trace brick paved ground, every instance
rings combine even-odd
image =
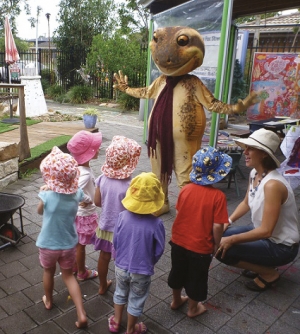
[[[178,193],[174,177],[169,192],[172,211],[162,216],[166,228],[167,240],[164,254],[156,266],[148,299],[141,320],[145,322],[150,333],[158,334],[175,333],[179,334],[196,333],[207,334],[216,333],[225,334],[242,333],[296,334],[300,332],[300,261],[298,257],[293,263],[280,269],[281,279],[274,288],[262,293],[251,292],[244,287],[244,282],[249,279],[240,276],[239,271],[213,260],[209,275],[209,296],[206,304],[208,312],[193,319],[186,318],[186,305],[177,311],[172,311],[169,306],[171,299],[171,291],[167,284],[167,278],[170,267],[170,248],[168,244],[171,228],[175,215],[175,204]],[[108,316],[113,313],[113,293],[115,288],[114,271],[114,263],[110,262],[109,278],[114,281],[105,296],[98,296],[98,280],[92,280],[80,283],[85,307],[89,321],[89,327],[85,330],[77,330],[75,326],[76,312],[72,301],[68,299],[68,293],[57,270],[55,280],[54,308],[49,311],[45,310],[41,298],[43,294],[42,269],[39,264],[38,253],[35,242],[41,226],[41,218],[36,211],[38,200],[37,194],[42,183],[41,175],[38,171],[28,179],[22,179],[7,187],[3,191],[23,195],[26,202],[23,208],[24,229],[27,235],[14,247],[8,247],[0,251],[0,333],[14,334],[25,333],[31,334],[44,333],[58,334],[63,333],[108,333],[107,322]],[[150,166],[143,140],[143,132],[142,123],[125,117],[125,124],[115,121],[117,115],[112,113],[113,117],[98,124],[103,136],[103,142],[99,159],[91,164],[96,176],[100,174],[100,167],[104,161],[104,153],[113,136],[117,134],[128,136],[138,141],[142,146],[142,155],[134,176],[143,171],[150,171]],[[227,195],[229,212],[232,212],[241,199],[237,197],[233,182],[229,190],[226,183],[222,183],[218,185]],[[87,247],[87,265],[91,268],[96,268],[98,255],[91,247]],[[247,181],[238,176],[240,192],[244,195],[247,185]],[[239,220],[238,224],[250,224],[249,216]],[[242,172],[248,177],[248,170],[241,162]],[[125,316],[120,333],[125,332]],[[300,205],[299,191],[296,191],[297,201]],[[72,126],[72,122],[65,125]],[[15,222],[18,226],[18,217]]]

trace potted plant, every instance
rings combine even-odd
[[[98,117],[97,109],[93,108],[89,108],[85,110],[83,114],[83,120],[85,127],[86,128],[88,129],[95,128],[95,127]]]

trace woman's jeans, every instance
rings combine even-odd
[[[269,267],[273,267],[282,266],[287,264],[293,261],[298,254],[299,244],[295,244],[291,246],[287,246],[283,244],[277,244],[273,242],[268,239],[261,239],[261,240],[242,243],[233,245],[232,247],[228,249],[223,260],[220,253],[217,257],[218,260],[228,265],[235,265],[241,261],[264,266]],[[253,226],[231,226],[224,232],[223,237],[234,235],[247,232],[253,230]]]

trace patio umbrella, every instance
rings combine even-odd
[[[4,27],[5,29],[5,61],[9,66],[13,64],[19,60],[20,59],[19,55],[13,36],[10,26],[8,17],[6,15]],[[12,123],[16,122],[19,120],[17,119],[13,119],[12,101],[11,97],[9,100],[10,104],[10,119],[7,119],[7,122]],[[8,68],[8,73],[9,83],[11,83],[11,79],[10,68]],[[10,87],[9,89],[9,96],[10,94]]]
[[[5,62],[9,65],[13,64],[20,59],[12,33],[10,26],[8,17],[6,17],[5,20]]]

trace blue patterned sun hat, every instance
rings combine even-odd
[[[229,172],[231,167],[232,162],[232,158],[228,155],[219,151],[211,146],[206,148],[202,148],[193,156],[192,165],[192,171],[190,174],[190,180],[194,183],[200,185],[210,185],[218,182],[224,178]]]

